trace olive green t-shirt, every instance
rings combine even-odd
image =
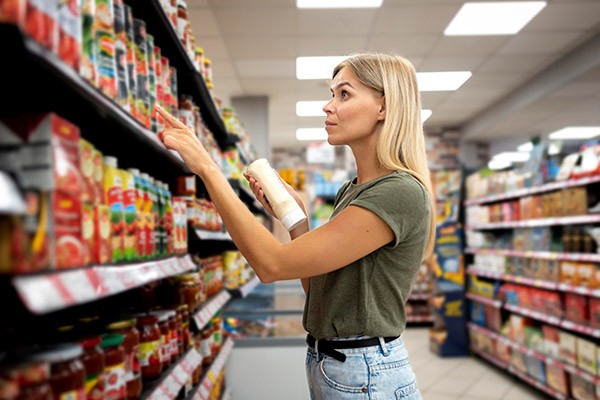
[[[430,221],[430,209],[428,193],[416,179],[406,172],[395,171],[368,182],[357,184],[352,181],[346,182],[337,193],[332,219],[349,205],[357,206],[370,210],[387,223],[394,233],[394,240],[364,257],[344,267],[326,274],[310,278],[310,286],[306,299],[303,318],[304,329],[318,339],[358,335],[384,337],[401,335],[406,325],[405,304],[423,257],[429,233]]]

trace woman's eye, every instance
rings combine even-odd
[[[341,96],[343,98],[348,97],[349,93],[347,91],[343,90],[342,89]]]

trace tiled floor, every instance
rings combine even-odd
[[[412,365],[424,400],[534,400],[547,398],[544,394],[530,387],[517,378],[476,357],[446,358],[441,358],[433,354],[429,349],[428,328],[412,328],[407,329],[403,335],[404,341],[408,349]]]

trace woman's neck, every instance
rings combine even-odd
[[[371,148],[372,146],[366,147],[357,147],[359,148],[351,147],[355,158],[357,170],[357,184],[365,183],[389,173],[390,171],[386,169],[381,165],[377,156],[376,148]]]

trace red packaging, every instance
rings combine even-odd
[[[80,143],[80,168],[82,176],[82,184],[83,182],[81,198],[84,203],[89,203],[93,204],[95,200],[94,177],[94,170],[93,157],[94,147],[87,141],[81,138]]]
[[[26,4],[26,0],[2,0],[0,3],[0,23],[9,23],[17,25],[23,27],[25,22]]]
[[[95,242],[94,213],[94,208],[93,204],[87,203],[82,203],[82,239],[84,250],[84,265],[89,265],[95,262],[94,256]]]
[[[28,0],[27,3],[25,18],[25,30],[34,40],[51,49],[56,50],[57,38],[58,37],[57,20],[58,0]]]
[[[82,236],[82,205],[79,196],[75,196],[65,193],[59,192],[55,192],[53,196],[52,209],[53,218],[54,248],[54,260],[53,264],[56,269],[79,267],[84,265],[84,248]]]
[[[78,0],[60,0],[58,8],[58,56],[78,72],[79,70],[81,58],[82,38],[82,22],[81,7]]]
[[[111,243],[111,236],[110,213],[107,205],[96,205],[94,209],[94,234],[95,238],[94,255],[94,264],[106,264],[110,262],[112,256]]]
[[[589,302],[590,306],[590,312],[589,310],[590,318],[590,323],[593,327],[600,328],[600,299],[596,298],[590,298]]]
[[[565,318],[566,320],[581,324],[586,324],[589,320],[589,310],[588,301],[587,297],[571,293],[567,293],[565,296]]]
[[[155,65],[154,70],[156,78],[155,82],[156,92],[156,101],[160,106],[164,108],[164,99],[163,74],[162,63],[161,58],[161,50],[158,46],[154,46],[154,55]],[[158,132],[161,132],[164,128],[163,124],[160,119],[157,119],[157,126]]]

